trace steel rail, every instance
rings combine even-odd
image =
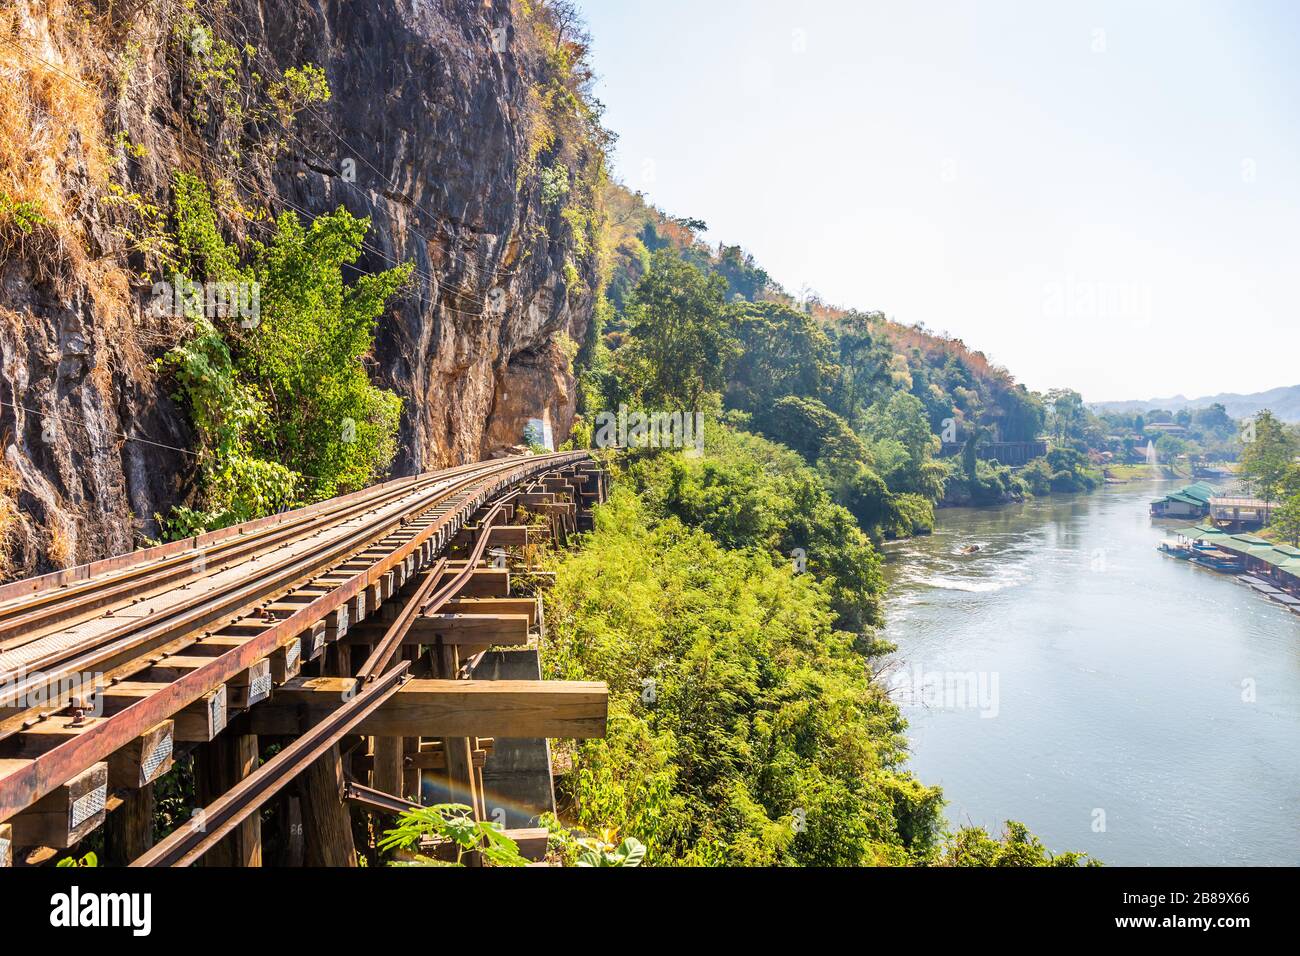
[[[414,492],[423,484],[432,486],[453,481],[455,474],[440,473],[380,486],[382,492],[363,497],[350,496],[321,503],[333,508],[308,508],[286,513],[284,521],[248,530],[240,530],[210,544],[158,557],[155,561],[134,565],[109,576],[89,579],[35,593],[0,607],[0,652],[12,651],[50,632],[54,625],[71,626],[93,618],[98,610],[123,599],[158,595],[167,589],[206,577],[210,567],[247,560],[249,556],[296,540]],[[21,627],[25,629],[19,638],[6,637]],[[202,560],[202,569],[195,574],[194,563]],[[461,467],[481,469],[482,465]]]
[[[358,672],[357,677],[362,683],[373,682],[384,670],[402,644],[403,639],[420,613],[421,604],[438,583],[447,564],[447,558],[440,558],[426,574],[425,579],[377,644]]]
[[[481,479],[501,473],[501,468],[476,472],[447,487],[432,486],[427,494],[434,496],[402,508],[398,502],[388,502],[370,524],[320,550],[272,564],[253,584],[201,594],[168,606],[163,612],[139,619],[128,619],[119,627],[71,649],[60,649],[25,662],[19,672],[33,672],[15,681],[8,679],[0,693],[0,706],[12,706],[17,700],[48,699],[49,690],[79,674],[104,672],[127,662],[120,655],[137,651],[144,653],[186,629],[200,629],[247,605],[253,605],[271,595],[316,577],[347,554],[358,551],[400,529],[411,513],[423,514]]]
[[[438,517],[365,570],[284,619],[269,624],[264,631],[198,669],[186,673],[161,690],[54,747],[0,779],[0,822],[25,808],[88,767],[115,752],[150,727],[171,716],[296,637],[405,560],[435,534],[454,534],[475,511],[501,490],[585,459],[583,452],[505,461],[431,503],[425,503],[425,513],[447,504]],[[377,531],[376,526],[363,528],[330,549],[330,557],[323,560],[319,554],[308,556],[298,563],[312,571],[302,581],[321,576],[334,559],[346,556],[355,548],[368,549],[408,522],[397,514]],[[130,640],[131,647],[117,651],[134,650],[138,658],[142,643],[149,642],[143,653],[160,648],[160,640],[149,641],[148,628],[144,636]],[[133,658],[119,670],[130,674],[147,665]],[[223,613],[202,612],[204,618],[220,617]],[[78,658],[72,665],[85,666],[85,658]],[[226,594],[226,604],[238,602]]]
[[[361,784],[349,777],[345,777],[343,797],[346,801],[354,803],[368,810],[393,815],[398,815],[414,810],[424,809],[420,804],[376,790]]]
[[[496,503],[480,521],[476,545],[466,561],[465,567],[445,586],[429,597],[440,581],[447,559],[441,560],[406,606],[363,665],[357,675],[362,681],[373,681],[385,668],[401,645],[404,638],[417,617],[436,612],[464,587],[481,558],[491,534],[491,527],[506,502]]]
[[[409,662],[404,662],[364,688],[278,754],[197,814],[202,829],[183,825],[132,863],[131,867],[183,867],[191,865],[298,775],[399,690],[408,677]]]

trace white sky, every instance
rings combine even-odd
[[[870,309],[959,336],[1036,389],[1073,386],[1090,401],[1255,390],[1300,383],[1300,315],[1295,278],[1300,246],[1300,3],[1094,2],[767,0],[578,0],[590,27],[607,124],[621,137],[613,161],[619,177],[672,214],[699,217],[710,224],[709,240],[742,244],[791,293],[806,285],[832,303]]]

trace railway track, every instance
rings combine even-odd
[[[220,748],[229,737],[257,740],[248,730],[259,713],[274,712],[285,723],[283,697],[295,698],[297,732],[275,736],[311,744],[287,746],[258,784],[237,779],[215,817],[221,824],[188,840],[183,852],[149,853],[152,860],[185,865],[197,859],[364,720],[372,719],[411,682],[412,660],[427,653],[430,671],[446,685],[465,678],[496,637],[517,641],[518,615],[444,614],[445,609],[501,570],[484,564],[490,545],[515,546],[528,542],[529,529],[504,523],[521,507],[543,517],[537,525],[560,537],[576,529],[576,515],[603,494],[604,478],[585,453],[564,453],[477,464],[390,482],[297,511],[0,588],[0,865],[15,846],[71,847],[100,825],[117,797],[152,787],[181,749]],[[566,722],[495,715],[483,719],[505,726],[563,730]],[[321,697],[303,689],[312,679],[344,682]],[[570,689],[538,686],[532,699],[540,702]],[[462,688],[429,688],[431,702]],[[593,702],[603,698],[603,687],[586,688]],[[445,742],[448,775],[457,762]],[[424,734],[401,734],[417,748]],[[591,729],[579,719],[571,722],[581,735]],[[483,700],[504,699],[504,686]],[[239,733],[225,733],[237,717]]]

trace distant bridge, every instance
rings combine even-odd
[[[103,825],[110,862],[180,867],[204,858],[228,865],[263,865],[260,810],[272,800],[296,819],[279,862],[346,866],[355,862],[349,803],[387,817],[412,806],[428,776],[449,801],[468,804],[480,820],[492,815],[494,797],[484,793],[498,741],[515,748],[530,741],[604,736],[608,693],[604,684],[523,680],[484,680],[476,670],[494,646],[532,649],[531,675],[538,679],[539,599],[511,595],[511,570],[529,562],[529,546],[545,538],[563,542],[589,520],[589,508],[605,497],[607,477],[585,452],[510,458],[396,480],[307,508],[0,588],[0,865],[49,860]],[[193,820],[153,845],[153,789],[181,753],[192,753],[200,805]],[[545,831],[513,831],[525,853],[545,853]],[[261,749],[273,741],[283,748],[259,767]],[[550,793],[549,756],[544,752],[545,792]]]

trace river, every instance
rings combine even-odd
[[[1080,849],[1111,865],[1295,865],[1300,863],[1300,618],[1226,576],[1165,557],[1154,549],[1175,525],[1150,521],[1149,500],[1167,492],[1168,485],[1113,485],[1090,495],[1046,498],[997,508],[942,510],[935,535],[887,546],[887,635],[899,648],[888,660],[888,680],[909,721],[910,766],[924,783],[943,786],[951,826],[975,823],[999,832],[1005,819],[1023,821],[1051,850]],[[960,554],[967,545],[981,546],[977,555]]]

